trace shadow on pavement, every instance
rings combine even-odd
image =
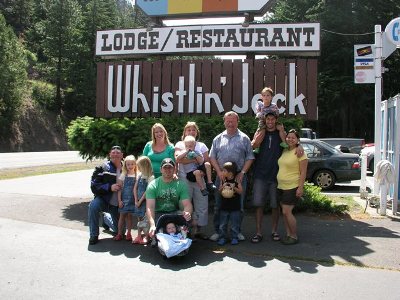
[[[78,221],[82,222],[85,226],[88,226],[88,214],[87,216],[88,210],[88,206],[89,202],[80,202],[78,203],[70,204],[62,209],[62,213],[64,218],[68,220]]]
[[[249,241],[254,232],[255,224],[255,218],[253,213],[248,213],[244,218],[242,228],[247,240],[236,246],[228,244],[221,247],[214,242],[199,240],[192,244],[189,252],[185,257],[170,259],[164,259],[155,248],[133,245],[126,241],[117,242],[113,241],[111,236],[104,239],[102,234],[101,240],[96,246],[89,246],[89,251],[100,252],[108,252],[112,255],[124,255],[128,258],[138,257],[141,261],[159,266],[166,269],[177,270],[208,265],[229,258],[244,262],[255,268],[267,267],[270,260],[277,259],[287,263],[291,270],[295,272],[317,273],[319,265],[332,266],[338,262],[360,266],[371,266],[375,267],[399,269],[400,253],[389,249],[400,249],[400,222],[394,222],[388,218],[359,220],[347,219],[326,219],[299,213],[297,216],[300,244],[288,246],[272,241],[269,236],[270,228],[270,214],[265,215],[264,222],[264,238],[260,243],[254,244]],[[63,215],[67,220],[83,222],[87,227],[87,202],[82,202],[69,205],[63,208]],[[283,223],[280,219],[279,234],[284,237]],[[205,229],[205,233],[212,234],[212,225]],[[209,220],[213,220],[211,214]]]

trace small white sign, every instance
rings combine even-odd
[[[374,64],[374,45],[370,44],[364,44],[360,45],[354,45],[354,82],[358,84],[371,83],[375,83]]]

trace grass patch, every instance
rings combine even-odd
[[[337,205],[346,205],[348,209],[346,213],[352,218],[356,219],[360,219],[370,217],[369,214],[365,213],[364,211],[365,207],[364,207],[357,202],[352,196],[329,196],[330,200]]]
[[[17,178],[32,176],[50,174],[68,172],[89,169],[94,169],[95,166],[99,164],[99,161],[91,161],[87,162],[73,163],[50,165],[38,166],[18,168],[12,169],[0,169],[0,180],[10,179]]]

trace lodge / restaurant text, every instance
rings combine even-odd
[[[267,53],[274,52],[303,52],[307,55],[315,55],[320,49],[319,37],[320,33],[319,23],[305,23],[301,24],[259,24],[246,28],[236,25],[195,26],[179,27],[169,27],[157,28],[149,32],[144,29],[132,29],[101,31],[97,31],[96,55],[103,56],[134,55],[187,52],[195,53],[208,52],[247,52],[251,51]]]

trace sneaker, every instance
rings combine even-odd
[[[287,245],[293,245],[298,243],[298,239],[294,238],[290,236],[287,236],[285,239],[281,240],[282,244]]]
[[[104,222],[102,226],[105,231],[110,231],[110,227],[106,224]]]
[[[208,238],[212,241],[217,241],[219,238],[219,234],[218,233],[214,233],[211,237]]]
[[[214,192],[216,190],[216,186],[211,182],[212,183],[208,183],[207,182],[206,187],[209,192]]]
[[[238,239],[233,238],[231,241],[231,245],[237,245],[239,243]]]
[[[203,196],[208,196],[209,194],[210,193],[206,190],[208,189],[202,189],[201,192]]]
[[[90,237],[89,241],[89,245],[94,245],[98,243],[98,236],[93,236],[91,237]]]
[[[226,241],[224,238],[222,238],[218,240],[217,244],[221,246],[225,245]]]
[[[244,235],[242,233],[238,233],[238,237],[237,235],[239,241],[244,241],[246,239]]]

